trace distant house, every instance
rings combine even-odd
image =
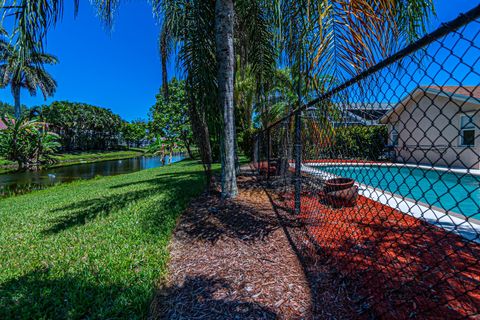
[[[5,124],[1,118],[0,119],[0,130],[3,130],[7,128],[6,124]]]
[[[413,163],[473,169],[480,169],[480,141],[479,137],[480,129],[480,86],[421,86],[414,90],[381,118],[379,122],[388,126],[389,138],[389,143],[395,151],[396,161],[400,162]]]

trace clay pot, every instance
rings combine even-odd
[[[355,206],[358,195],[358,186],[353,185],[349,188],[340,190],[327,192],[325,196],[327,202],[334,207],[338,208],[343,207],[350,207]]]
[[[335,179],[330,179],[325,181],[325,192],[331,192],[338,191],[351,188],[354,184],[354,180],[350,178],[333,178]]]
[[[260,174],[265,175],[268,173],[271,175],[275,175],[277,171],[276,165],[272,163],[271,162],[269,167],[267,161],[263,161],[259,163],[258,169],[260,172]]]

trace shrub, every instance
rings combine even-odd
[[[383,153],[388,137],[387,128],[384,126],[351,126],[349,127],[336,128],[335,132],[333,146],[334,157],[339,158],[351,158],[369,160],[379,160]]]
[[[57,135],[46,130],[46,125],[42,122],[25,118],[21,118],[17,120],[4,116],[3,121],[8,128],[0,131],[0,152],[5,159],[12,161],[17,162],[19,169],[35,169],[42,165],[47,165],[51,164],[56,160],[52,157],[57,151],[60,146]]]

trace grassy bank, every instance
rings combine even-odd
[[[140,156],[144,154],[144,150],[139,148],[131,148],[130,150],[118,151],[97,151],[83,152],[69,153],[61,154],[54,157],[59,161],[52,167],[55,167],[85,163],[89,163],[101,161],[114,160],[130,158]],[[5,172],[11,171],[16,169],[16,163],[0,158],[0,173]]]
[[[137,148],[123,151],[106,151],[70,153],[62,154],[55,157],[59,161],[55,166],[73,165],[74,164],[87,163],[100,161],[115,160],[128,158],[140,156],[144,154],[144,150]]]
[[[155,283],[164,276],[168,254],[166,247],[177,219],[191,198],[202,192],[204,184],[202,165],[193,161],[183,161],[170,166],[147,170],[125,175],[107,177],[61,185],[26,195],[0,200],[0,297],[0,318],[144,318],[154,291]]]

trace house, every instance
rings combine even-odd
[[[348,103],[345,107],[343,112],[344,116],[342,120],[342,125],[377,125],[379,120],[390,110],[394,107],[389,103],[381,103],[377,102],[369,103],[362,102],[360,103]]]
[[[379,122],[388,126],[389,138],[389,143],[395,152],[395,160],[398,162],[452,167],[468,169],[480,169],[480,86],[419,86],[383,116]]]
[[[6,124],[5,124],[1,118],[0,119],[0,130],[3,130],[7,128]]]
[[[328,116],[329,121],[334,127],[357,126],[371,126],[380,124],[378,120],[394,107],[388,103],[367,102],[355,103],[348,103],[340,103],[335,106],[338,111],[334,116]],[[305,109],[304,116],[317,121],[319,118],[316,112],[319,108],[313,107]]]

